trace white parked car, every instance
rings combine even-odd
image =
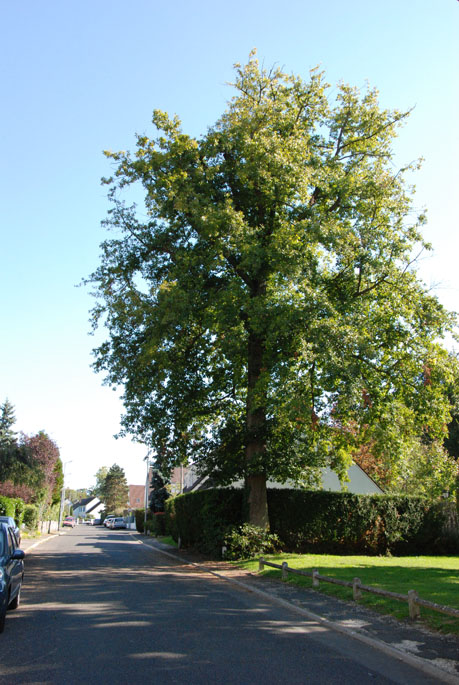
[[[110,527],[114,529],[126,529],[127,525],[123,517],[116,517],[112,522]]]
[[[114,520],[117,517],[113,516],[109,516],[105,518],[104,522],[104,526],[108,528],[112,527],[111,524]]]

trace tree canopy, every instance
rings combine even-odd
[[[314,69],[307,80],[280,71],[261,69],[254,53],[245,66],[235,65],[235,94],[221,118],[199,139],[184,134],[179,120],[155,109],[153,121],[158,137],[137,136],[136,152],[106,152],[114,167],[113,177],[106,179],[112,206],[105,224],[114,234],[102,244],[101,266],[89,277],[99,301],[93,311],[93,326],[105,325],[109,336],[95,351],[95,369],[105,373],[107,384],[124,387],[122,429],[155,449],[162,468],[189,459],[223,484],[242,477],[247,485],[251,522],[267,527],[266,478],[307,482],[313,468],[329,464],[343,477],[355,448],[371,441],[373,453],[397,461],[408,435],[440,436],[449,417],[445,389],[450,374],[447,354],[437,341],[452,324],[452,318],[417,278],[414,263],[417,251],[427,248],[419,232],[426,218],[415,210],[407,175],[418,163],[394,169],[392,143],[408,113],[380,108],[376,90],[360,90],[342,83],[330,90],[322,73]],[[129,204],[129,187],[144,188],[144,208]]]
[[[96,481],[95,485],[90,489],[90,494],[97,497],[102,498],[102,495],[105,484],[105,481],[110,467],[104,466],[99,468],[95,475]]]

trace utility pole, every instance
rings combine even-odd
[[[145,492],[144,511],[144,533],[146,529],[147,513],[149,498],[148,499],[149,489],[149,478],[150,458],[149,460],[150,452],[144,459],[146,462],[147,467],[146,472]]]
[[[65,492],[65,478],[66,466],[71,463],[72,463],[72,460],[68,461],[63,464],[63,485],[61,491],[61,496],[60,507],[58,525],[58,529],[60,529],[62,525],[62,518],[64,506]]]

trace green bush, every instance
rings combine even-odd
[[[275,553],[281,550],[281,542],[278,536],[253,525],[247,524],[241,526],[235,527],[225,536],[224,541],[226,548],[225,558],[232,560],[239,559],[248,559],[262,554]]]
[[[151,525],[151,533],[156,536],[166,536],[166,527],[165,512],[155,512],[152,519],[150,523]]]
[[[16,518],[16,507],[18,506],[18,502],[22,502],[23,505],[25,503],[21,500],[15,497],[5,497],[4,495],[0,495],[0,516],[11,516],[18,522]]]
[[[178,496],[167,500],[165,504],[166,520],[166,530],[176,541],[180,540],[182,546],[193,547],[202,552],[220,557],[225,536],[232,526],[242,525],[243,521],[242,513],[243,509],[243,491],[229,488],[205,490]]]
[[[135,519],[136,527],[137,531],[141,533],[145,532],[144,529],[144,524],[145,510],[143,509],[136,509],[135,512]]]
[[[164,512],[156,512],[152,518],[147,519],[145,527],[145,532],[156,537],[166,535],[166,530]]]
[[[15,513],[14,518],[18,526],[22,525],[25,508],[25,502],[20,498],[16,498],[14,499],[15,505]]]
[[[176,542],[178,542],[179,532],[178,534],[177,516],[175,508],[176,497],[171,498],[165,502],[165,520],[166,534],[170,535]]]
[[[441,554],[459,554],[459,516],[454,502],[441,501],[432,505],[427,513],[424,525],[417,541],[417,548],[422,547],[429,547],[430,553]]]
[[[24,509],[23,516],[23,522],[26,528],[31,531],[35,531],[38,525],[39,511],[37,506],[33,504],[26,504]]]

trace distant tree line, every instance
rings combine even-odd
[[[25,503],[37,505],[42,516],[47,509],[59,503],[61,491],[63,484],[63,470],[58,446],[43,430],[34,435],[30,435],[13,430],[16,421],[14,406],[7,398],[0,407],[0,494],[9,497],[20,497]]]

